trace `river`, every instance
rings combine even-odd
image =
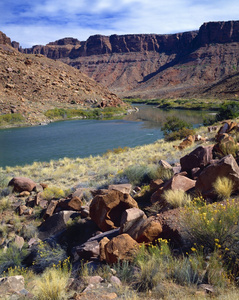
[[[51,123],[46,126],[40,126],[21,128],[13,128],[0,130],[0,167],[30,164],[36,161],[46,161],[55,160],[66,157],[73,158],[100,155],[104,153],[109,149],[121,147],[134,147],[140,145],[152,143],[157,140],[163,138],[161,127],[165,121],[167,116],[177,116],[191,123],[196,127],[202,123],[203,117],[209,114],[208,112],[183,110],[176,110],[164,111],[148,105],[137,105],[139,112],[130,114],[119,120],[71,120]]]

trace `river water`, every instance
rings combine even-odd
[[[176,110],[164,111],[152,106],[144,105],[137,105],[139,112],[128,115],[119,120],[71,120],[52,123],[46,126],[40,126],[0,130],[0,167],[30,164],[36,161],[46,161],[55,160],[66,157],[73,158],[100,155],[104,153],[109,149],[121,147],[134,147],[140,145],[152,143],[157,140],[163,138],[161,127],[165,121],[167,116],[176,116],[191,123],[196,127],[202,123],[203,118],[209,114],[208,112],[181,110]]]

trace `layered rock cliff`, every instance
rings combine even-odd
[[[239,21],[230,21],[226,22],[214,22],[204,23],[198,31],[194,31],[167,35],[150,34],[113,35],[109,36],[95,35],[82,42],[72,38],[67,38],[42,46],[35,46],[30,49],[24,49],[24,53],[40,53],[50,58],[59,59],[64,62],[79,69],[95,80],[107,86],[112,91],[121,96],[148,98],[161,97],[183,97],[198,96],[198,89],[205,88],[229,75],[233,74],[238,70],[239,52]]]

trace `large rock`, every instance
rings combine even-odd
[[[190,153],[186,155],[180,159],[181,169],[183,171],[190,171],[195,168],[203,168],[208,165],[213,158],[213,146],[208,146],[206,147],[200,146],[198,147]]]
[[[111,190],[115,190],[119,191],[123,193],[130,194],[130,193],[132,190],[132,185],[130,184],[116,184],[112,185],[109,185],[108,189]]]
[[[36,184],[34,181],[28,178],[22,177],[15,177],[11,179],[11,180],[8,184],[8,186],[13,186],[13,190],[14,192],[18,192],[29,191],[30,192],[35,188]]]
[[[170,189],[175,190],[179,190],[188,191],[194,188],[196,183],[196,181],[189,178],[180,174],[175,174],[170,180],[165,183],[163,187],[157,190],[151,197],[151,203],[154,203],[158,201],[162,201],[162,196],[163,192]]]
[[[70,219],[74,219],[76,217],[80,214],[74,211],[61,211],[61,212],[53,214],[53,215],[49,217],[40,225],[38,229],[39,231],[38,237],[42,240],[46,239],[50,237],[60,233],[66,230],[67,228],[67,223]]]
[[[120,222],[122,214],[126,209],[136,207],[138,208],[138,204],[129,194],[125,194],[119,191],[113,190],[106,194],[100,195],[95,196],[92,201],[90,205],[90,216],[93,221],[97,224],[102,231],[107,231],[115,228],[120,226]]]
[[[120,260],[121,261],[123,260],[132,261],[138,249],[138,243],[127,234],[122,234],[114,238],[105,245],[105,254],[107,263],[116,263]]]
[[[160,222],[156,221],[155,221],[153,217],[150,217],[146,220],[145,220],[140,229],[136,234],[136,241],[140,243],[149,243],[154,241],[159,237],[162,232],[162,227]]]
[[[120,229],[120,233],[128,233],[131,237],[135,238],[131,235],[135,235],[132,233],[136,230],[134,229],[137,228],[141,225],[138,225],[142,223],[147,219],[147,217],[143,211],[137,208],[132,208],[125,210],[122,215],[121,220]]]
[[[152,217],[148,218],[146,216],[142,210],[136,208],[132,208],[127,210],[122,214],[121,222],[120,233],[126,233],[130,235],[133,239],[140,243],[144,242],[147,243],[152,242],[159,237],[159,236],[162,232],[162,227],[160,223],[159,222],[155,222],[153,218]]]
[[[213,184],[219,176],[220,177],[226,177],[232,180],[234,184],[234,188],[239,191],[239,167],[237,163],[231,154],[224,157],[220,160],[210,165],[203,170],[200,174],[196,182],[196,184],[195,188],[199,191],[205,196],[213,194]]]
[[[20,275],[16,276],[13,276],[0,278],[0,293],[2,297],[5,294],[15,293],[19,292],[24,289],[24,277]],[[2,298],[0,299],[4,299],[6,298]]]

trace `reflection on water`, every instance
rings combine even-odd
[[[58,159],[66,157],[74,158],[77,157],[86,157],[90,155],[97,155],[105,153],[108,149],[112,149],[120,147],[134,147],[140,145],[152,143],[159,139],[163,138],[163,134],[160,128],[165,121],[167,116],[177,116],[197,126],[202,123],[203,117],[208,113],[197,111],[187,111],[179,110],[165,111],[146,105],[139,105],[139,112],[128,115],[120,120],[75,120],[51,123],[47,126],[41,126],[0,130],[0,167],[22,165],[36,161],[49,161],[52,159]]]
[[[177,117],[185,121],[194,125],[194,127],[198,126],[202,124],[203,120],[208,114],[212,114],[212,112],[195,110],[175,110],[177,109],[169,110],[163,110],[155,107],[151,105],[134,105],[140,109],[137,113],[133,113],[125,118],[126,120],[137,121],[143,121],[144,123],[144,127],[147,128],[160,128],[166,122],[166,118],[170,116]]]

